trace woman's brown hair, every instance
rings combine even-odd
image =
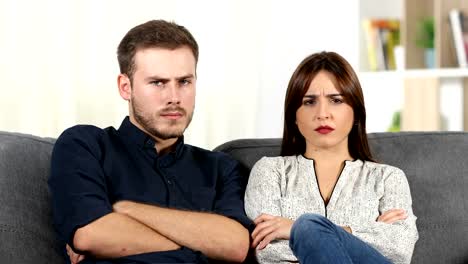
[[[287,156],[304,154],[306,149],[306,143],[296,124],[296,113],[302,103],[303,98],[309,88],[311,82],[320,71],[326,71],[332,74],[336,80],[337,89],[342,93],[346,103],[352,107],[354,114],[354,119],[352,128],[348,137],[348,148],[352,158],[370,161],[374,161],[369,148],[366,130],[366,114],[362,89],[356,74],[349,63],[341,56],[334,52],[327,52],[323,51],[309,56],[302,61],[297,68],[290,79],[286,93],[284,108],[284,126],[281,150],[281,156]]]

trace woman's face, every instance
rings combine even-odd
[[[354,119],[354,115],[352,107],[345,102],[345,99],[335,86],[335,77],[330,73],[326,71],[320,71],[312,81],[302,101],[301,105],[296,112],[296,123],[300,132],[306,140],[306,151],[332,149],[348,151],[348,136],[352,128]]]

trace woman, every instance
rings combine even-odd
[[[333,51],[313,54],[302,61],[292,76],[286,93],[284,131],[280,157],[264,157],[256,163],[251,172],[245,195],[245,208],[248,216],[255,221],[256,227],[252,234],[252,247],[256,248],[257,259],[261,263],[289,262],[314,263],[410,263],[413,250],[418,237],[409,186],[405,174],[399,168],[377,163],[373,159],[369,149],[365,126],[366,116],[363,95],[357,76],[347,61]]]

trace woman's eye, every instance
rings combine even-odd
[[[339,98],[333,98],[331,99],[332,103],[337,104],[343,103],[343,100]]]
[[[315,100],[304,100],[303,103],[305,105],[311,105],[315,104]]]

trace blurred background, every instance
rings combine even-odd
[[[367,122],[368,132],[411,130],[465,130],[466,116],[464,87],[467,70],[458,64],[451,36],[440,35],[443,28],[452,34],[449,18],[449,7],[465,11],[466,1],[412,0],[389,0],[383,1],[361,0],[310,0],[306,1],[232,0],[221,1],[143,0],[124,1],[120,0],[0,0],[0,130],[18,132],[47,137],[58,137],[63,130],[76,124],[93,124],[100,127],[119,126],[127,111],[127,103],[119,97],[116,83],[119,71],[116,56],[117,45],[130,28],[152,19],[171,20],[188,28],[196,38],[200,47],[195,117],[186,133],[186,142],[209,149],[229,140],[243,138],[280,137],[282,133],[283,100],[289,78],[300,61],[311,53],[324,50],[338,52],[347,59],[358,73],[364,92],[368,118]],[[420,21],[428,18],[433,19],[432,30],[436,48],[433,65],[422,64],[424,49],[413,43],[410,36],[418,36]],[[449,41],[441,54],[438,37]]]

